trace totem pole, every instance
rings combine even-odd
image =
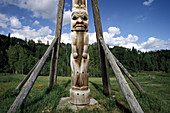
[[[70,64],[71,62],[71,85],[70,92],[71,102],[72,104],[81,105],[88,104],[90,101],[90,90],[88,87],[88,73],[89,61],[88,46],[89,42],[88,25],[88,21],[87,4],[87,0],[72,0],[72,7],[71,24],[71,28],[72,50]]]

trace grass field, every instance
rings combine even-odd
[[[127,80],[136,97],[142,108],[145,113],[166,113],[170,112],[170,73],[156,72],[142,72],[138,73],[132,73],[133,76],[135,76],[135,79],[141,86],[146,92],[145,94],[140,94],[137,90],[132,84],[129,80]],[[23,112],[24,113],[54,113],[58,112],[62,113],[69,112],[74,112],[68,108],[62,109],[64,110],[58,110],[57,112],[56,108],[61,97],[65,97],[69,96],[70,82],[71,84],[70,77],[58,77],[57,84],[58,85],[54,86],[52,90],[48,90],[48,79],[50,79],[46,76],[39,76],[35,84],[25,102],[18,112],[19,113]],[[82,113],[97,112],[95,113],[101,112],[110,113],[129,113],[131,112],[129,107],[125,99],[115,78],[110,78],[111,84],[112,93],[115,97],[116,98],[111,97],[107,97],[103,95],[102,90],[103,90],[102,83],[102,79],[100,78],[89,78],[89,84],[91,92],[90,93],[91,97],[95,98],[98,102],[99,102],[100,106],[96,107],[85,108],[78,112]],[[19,92],[15,90],[16,87],[21,81],[24,77],[24,75],[6,74],[0,74],[0,113],[6,113],[16,97]]]

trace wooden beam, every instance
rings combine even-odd
[[[98,25],[98,27],[96,29],[96,34],[98,34],[98,35],[97,39],[98,38],[104,50],[106,56],[109,61],[110,64],[115,74],[117,80],[123,93],[123,94],[125,97],[127,101],[129,106],[130,106],[132,112],[135,113],[143,113],[143,111],[140,106],[133,93],[130,88],[121,71],[116,63],[115,59],[114,59],[112,54],[105,43],[102,34],[101,36],[102,32],[101,33],[102,29],[102,28],[100,15],[98,3],[98,0],[92,0],[93,9],[94,19]]]
[[[52,68],[56,66],[55,65],[56,58],[54,58],[56,53],[55,47],[56,49],[56,43],[53,48],[52,54],[51,57],[50,72],[49,77],[49,89],[51,89],[53,85],[54,81],[54,68]]]
[[[97,20],[96,22],[94,18],[95,28],[97,32],[98,30],[98,33],[96,33],[97,42],[99,54],[100,61],[100,65],[102,74],[103,90],[103,93],[108,96],[112,95],[111,94],[111,92],[110,81],[108,71],[107,60],[105,54],[105,53],[99,40],[100,35],[101,36],[103,37],[102,26],[101,28],[101,23],[97,23]],[[95,18],[97,16],[94,9],[95,7],[94,3],[92,0],[93,14]],[[98,15],[99,17],[101,16],[99,15]]]
[[[22,88],[20,92],[13,103],[8,111],[8,113],[12,113],[16,112],[16,111],[20,106],[21,105],[22,105],[28,95],[36,80],[46,61],[49,56],[50,52],[52,51],[53,47],[55,44],[58,38],[56,37],[55,37],[51,44],[48,48],[45,53],[42,57],[38,63],[36,67],[32,73],[30,77],[23,88]]]
[[[125,67],[124,69],[124,67],[114,55],[113,56],[114,58],[119,67],[123,70],[125,74],[134,85],[138,90],[139,92],[144,93],[145,93],[145,92],[142,88],[138,83],[137,81],[136,83],[136,81],[126,69]]]
[[[50,77],[49,84],[49,88],[53,87],[52,86],[52,84],[56,84],[57,78],[57,71],[58,61],[59,51],[61,36],[62,24],[63,16],[64,8],[64,4],[65,0],[59,0],[58,5],[57,20],[56,24],[55,37],[59,37],[56,44],[53,49],[51,63],[50,69],[50,73],[49,77],[50,75],[49,79]]]
[[[20,83],[16,88],[17,91],[19,89],[20,90],[29,78],[31,74],[34,70],[36,67],[38,63],[38,61],[31,70],[26,76]]]
[[[109,77],[108,70],[107,60],[103,49],[99,40],[98,39],[97,37],[98,53],[99,51],[100,64],[102,75],[103,89],[103,91],[104,95],[109,96],[111,95],[111,90],[110,81]],[[97,30],[98,25],[99,24],[95,23],[95,27]],[[95,36],[98,37],[98,35]]]

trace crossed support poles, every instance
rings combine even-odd
[[[59,0],[58,5],[57,19],[56,28],[55,37],[52,42],[50,46],[48,48],[45,53],[39,61],[33,68],[30,72],[24,79],[21,84],[18,84],[20,85],[16,88],[19,89],[21,89],[21,91],[20,92],[13,103],[8,111],[8,113],[15,113],[20,107],[24,102],[26,99],[36,80],[46,61],[50,54],[52,50],[55,52],[52,53],[55,53],[56,50],[57,52],[56,45],[60,42],[61,34],[61,30],[63,17],[64,5],[64,0]],[[54,54],[52,55],[52,59],[58,59],[56,54]],[[52,63],[55,63],[51,65],[57,65],[56,64],[58,63],[54,62]],[[51,75],[55,75],[50,72],[50,75]],[[52,78],[51,76],[50,76],[50,81],[51,81]],[[26,85],[22,88],[22,89],[21,88],[24,84]],[[49,84],[50,87],[53,87],[51,86],[53,85]],[[53,67],[51,66],[53,68],[55,67],[53,66]],[[50,84],[51,83],[53,82],[50,82]],[[52,69],[50,69],[52,70],[54,69]],[[58,48],[59,50],[59,47]]]
[[[126,75],[132,82],[141,93],[145,92],[144,91],[140,86],[133,78],[123,66],[110,51],[104,41],[102,27],[100,16],[100,13],[98,4],[98,0],[92,0],[93,11],[95,27],[96,31],[96,35],[98,46],[102,73],[103,89],[104,89],[103,93],[106,95],[110,96],[111,94],[110,82],[108,73],[107,68],[107,58],[115,74],[117,80],[123,93],[123,94],[127,101],[130,108],[133,113],[143,113],[143,111],[140,106],[129,86],[122,73],[120,69],[120,68],[124,71]],[[56,84],[57,76],[57,68],[59,52],[59,49],[61,37],[62,23],[63,18],[64,4],[65,0],[59,0],[58,4],[57,19],[55,34],[55,37],[51,44],[41,59],[36,64],[27,75],[23,80],[17,87],[16,89],[21,89],[20,93],[18,95],[8,111],[8,113],[14,113],[24,102],[35,82],[48,57],[52,51],[51,63],[50,67],[49,82],[49,88],[51,89],[54,84]],[[25,84],[23,88],[21,87]]]
[[[133,113],[143,113],[143,111],[135,97],[127,82],[124,77],[121,71],[116,62],[115,57],[114,59],[113,55],[108,48],[104,41],[102,28],[101,21],[100,13],[98,4],[98,0],[92,0],[93,12],[94,16],[95,26],[97,38],[99,40],[102,47],[104,51],[105,55],[109,61],[110,64],[113,70],[117,80],[124,95],[124,96],[126,99],[130,108]]]
[[[58,7],[57,16],[57,20],[55,33],[55,37],[59,37],[56,44],[53,48],[51,59],[50,71],[49,78],[49,89],[51,89],[54,83],[55,86],[57,79],[57,69],[58,63],[59,51],[61,36],[62,26],[63,14],[64,8],[64,4],[65,0],[59,0]]]

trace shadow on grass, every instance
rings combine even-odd
[[[43,112],[41,111],[48,112],[45,110],[48,110],[52,112],[54,111],[55,113],[56,109],[56,108],[58,104],[61,97],[67,95],[67,91],[64,88],[64,86],[54,85],[52,89],[47,89],[49,88],[44,89],[43,91],[38,93],[36,92],[34,92],[34,95],[30,95],[27,99],[27,100],[22,107],[21,106],[20,112],[22,112],[26,113],[27,111],[32,112]]]
[[[111,103],[114,99],[112,97],[111,101],[106,101],[110,103],[105,103],[107,105],[103,105],[108,109],[112,109],[113,105],[111,104],[113,104],[116,103],[115,104],[122,112],[127,113],[131,113],[131,111],[122,104],[121,103],[116,100],[118,99],[115,99],[115,101],[116,102]],[[100,94],[102,93],[103,95],[103,89],[102,91],[101,85],[95,83],[90,81],[90,82],[97,90]],[[107,100],[109,100],[109,97],[108,99],[104,98]]]
[[[103,90],[100,86],[100,85],[95,83],[91,81],[89,82],[96,88],[98,92],[103,94]]]
[[[67,87],[71,82],[71,80],[68,80],[64,86],[65,86],[66,89]]]
[[[133,113],[131,111],[122,104],[117,101],[117,98],[115,102],[116,102],[116,105],[122,112],[127,113]]]
[[[44,90],[41,94],[41,95],[35,97],[33,101],[26,105],[28,107],[38,103],[40,101],[47,95],[51,92],[49,91],[52,91],[52,89],[48,89],[48,88]],[[24,108],[24,104],[23,107],[21,108]],[[29,99],[28,96],[27,98]]]

